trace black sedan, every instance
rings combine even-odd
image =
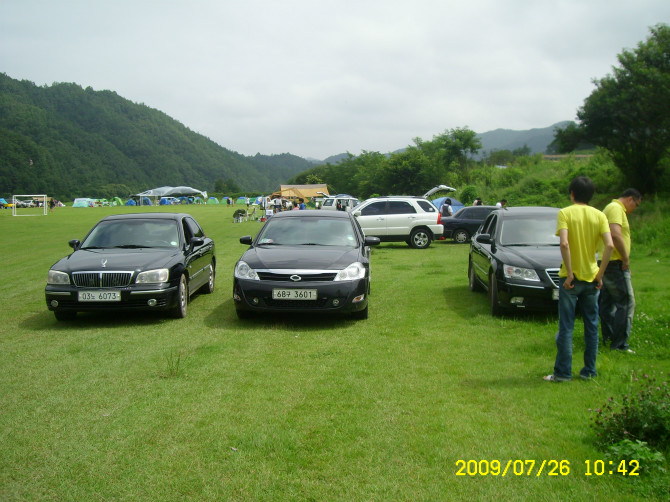
[[[74,252],[53,265],[49,271],[45,293],[47,306],[58,320],[73,319],[78,311],[143,310],[166,310],[179,319],[185,317],[190,295],[202,288],[207,294],[214,291],[216,262],[214,242],[207,236],[193,217],[182,213],[118,214],[104,218],[94,226],[83,241],[73,240],[69,242]]]
[[[460,209],[452,217],[442,217],[443,231],[443,236],[447,238],[452,238],[457,243],[466,243],[476,232],[491,211],[495,210],[497,206],[468,206]]]
[[[475,291],[484,289],[488,291],[491,314],[495,316],[514,309],[540,310],[547,309],[557,309],[558,291],[558,274],[562,260],[560,252],[559,239],[555,234],[559,208],[539,207],[516,207],[496,210],[489,215],[478,232],[473,237],[470,248],[468,272],[470,290]]]
[[[251,246],[241,257],[234,269],[233,297],[238,317],[247,319],[254,312],[292,312],[349,313],[353,318],[364,319],[368,318],[368,298],[370,291],[370,246],[379,244],[380,238],[364,235],[357,221],[348,212],[303,210],[278,213],[268,220],[254,239],[250,236],[240,237],[240,242]]]

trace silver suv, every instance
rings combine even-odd
[[[368,199],[350,211],[358,221],[366,236],[377,236],[383,242],[405,241],[412,247],[419,249],[427,248],[433,239],[440,238],[443,232],[440,213],[434,205],[424,198],[407,196],[388,196]]]

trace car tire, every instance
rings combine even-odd
[[[208,294],[212,294],[214,292],[215,288],[215,270],[213,264],[210,264],[209,271],[209,277],[207,282],[203,287],[203,289],[204,293]]]
[[[363,320],[368,319],[369,315],[369,309],[367,304],[366,307],[362,310],[353,312],[351,315],[352,318],[356,320]]]
[[[186,279],[186,275],[182,273],[179,284],[177,295],[178,297],[177,301],[177,305],[173,308],[172,313],[173,318],[185,318],[187,314],[189,297],[187,280]]]
[[[74,311],[63,311],[55,310],[54,313],[55,318],[59,321],[70,321],[75,319],[78,312]]]
[[[416,249],[424,249],[430,246],[431,241],[431,237],[428,230],[420,228],[421,229],[416,229],[411,232],[409,242],[410,246]]]
[[[482,288],[478,281],[477,281],[475,272],[474,267],[470,259],[468,269],[469,285],[469,289],[474,292],[482,291]]]
[[[470,235],[467,231],[463,229],[459,229],[455,231],[453,235],[453,239],[456,243],[463,244],[469,241],[470,237]]]
[[[497,281],[495,277],[495,273],[491,272],[489,275],[489,289],[488,293],[490,305],[490,311],[492,316],[498,316],[502,314],[502,309],[499,303],[499,299],[497,285]]]

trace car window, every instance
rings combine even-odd
[[[418,200],[417,202],[420,207],[426,212],[436,212],[437,210],[435,206],[431,203],[425,200]]]
[[[555,235],[556,227],[556,223],[555,218],[523,218],[505,219],[502,224],[499,241],[504,245],[559,245],[560,241],[559,237]]]
[[[477,219],[484,219],[488,214],[491,210],[491,209],[477,207],[473,208],[472,208],[470,212],[468,217],[470,218]]]
[[[386,201],[380,202],[374,202],[365,207],[361,211],[361,216],[377,215],[381,215],[386,213]]]
[[[199,225],[191,218],[186,217],[188,218],[184,218],[185,225],[188,226],[188,227],[190,231],[190,235],[194,237],[201,237],[201,238],[205,236],[203,231]]]
[[[496,220],[496,215],[489,215],[482,225],[480,234],[481,233],[490,234],[492,235],[495,228]]]
[[[356,247],[358,244],[352,224],[349,219],[321,218],[307,217],[305,218],[283,218],[270,219],[257,238],[257,245],[294,245],[317,246],[335,246]]]
[[[407,214],[416,213],[416,209],[409,203],[405,201],[389,201],[389,207],[388,214]]]
[[[81,248],[143,247],[176,247],[178,243],[178,234],[176,224],[173,220],[158,220],[128,219],[126,220],[116,220],[100,222],[87,237],[82,244]]]
[[[332,206],[334,202],[334,199],[325,199],[323,203],[323,206]]]

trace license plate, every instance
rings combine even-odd
[[[274,300],[317,300],[318,294],[316,289],[273,289],[272,294]]]
[[[78,298],[80,302],[106,302],[121,301],[121,293],[118,291],[82,291],[78,293]]]
[[[552,292],[552,299],[554,300],[558,300],[559,296],[559,291],[558,289],[554,289]]]

